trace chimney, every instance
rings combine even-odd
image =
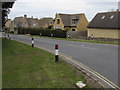
[[[55,15],[55,19],[57,17],[58,13],[56,13]]]
[[[27,18],[27,15],[24,15],[24,18]]]

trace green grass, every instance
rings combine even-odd
[[[34,37],[38,37],[47,38],[60,40],[72,41],[85,42],[90,43],[94,43],[107,44],[120,45],[120,43],[109,42],[101,41],[97,41],[85,40],[80,40],[74,39],[62,38],[50,37],[44,36],[32,35],[30,36]]]
[[[54,55],[43,50],[36,48],[32,48],[31,46],[11,40],[3,39],[3,44],[2,42],[3,48],[2,47],[3,52],[2,56],[3,58],[2,63],[3,61],[2,74],[2,87],[5,88],[76,88],[76,82],[81,80],[85,83],[86,82],[85,78],[83,74],[78,74],[80,71],[77,69],[73,67],[61,59],[60,59],[58,63],[55,63],[54,60]],[[90,88],[90,86],[86,86],[85,88]]]

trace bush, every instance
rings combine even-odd
[[[25,34],[38,35],[51,37],[52,36],[53,37],[66,38],[67,31],[63,30],[59,30],[45,29],[31,28],[17,28],[18,32],[18,34]]]
[[[7,31],[7,33],[14,34],[14,31]]]
[[[14,31],[10,31],[9,33],[14,34]]]

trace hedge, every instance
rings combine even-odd
[[[18,29],[18,34],[25,34],[36,35],[47,36],[51,37],[52,36],[53,37],[66,38],[67,31],[63,30],[58,30],[44,29],[30,28],[16,28],[17,31]]]

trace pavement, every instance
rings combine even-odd
[[[107,79],[114,83],[114,84],[118,85],[118,49],[120,46],[116,45],[108,45],[104,44],[88,43],[82,42],[70,41],[58,40],[45,38],[35,37],[34,36],[35,40],[35,46],[42,47],[48,49],[52,51],[54,51],[55,44],[58,44],[59,46],[59,52],[66,56],[70,57],[71,59],[81,63],[86,66],[95,71],[106,78]],[[10,35],[11,39],[24,42],[30,44],[31,44],[31,38],[30,36],[20,35]]]

